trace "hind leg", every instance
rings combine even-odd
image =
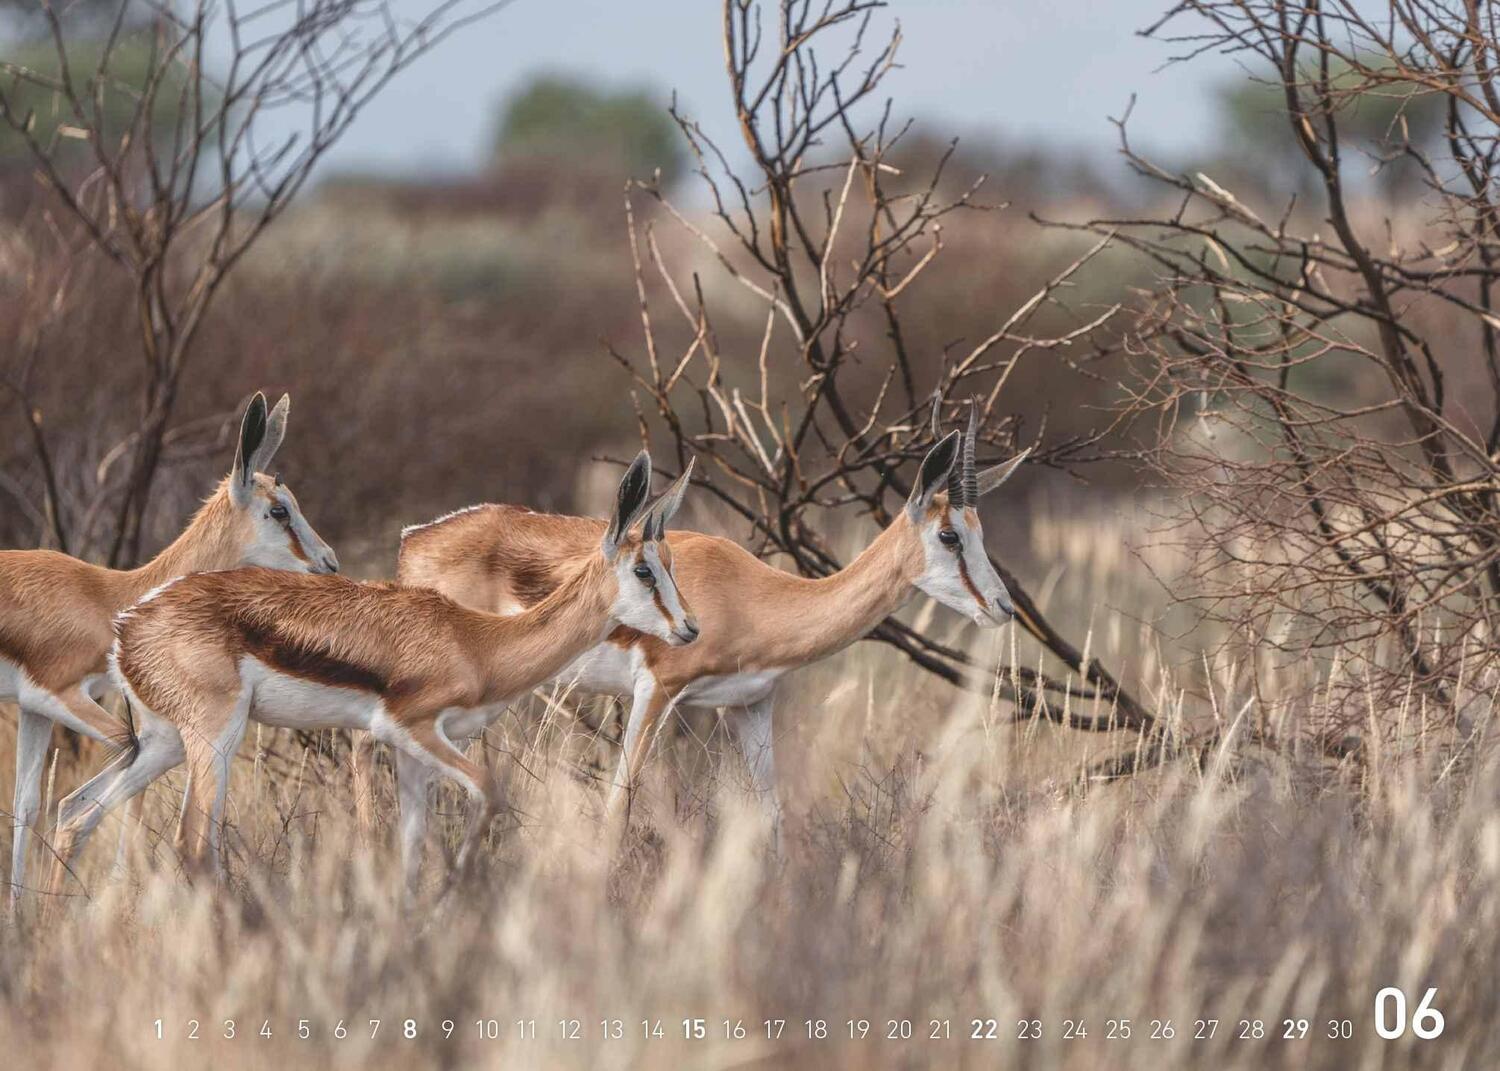
[[[13,906],[22,896],[25,886],[29,835],[39,812],[41,781],[52,724],[44,715],[22,706],[18,716],[16,750],[16,773],[13,810],[14,819],[11,870],[11,902]]]
[[[28,838],[37,818],[42,770],[52,722],[88,737],[118,747],[125,743],[127,736],[124,726],[95,700],[88,690],[97,684],[96,677],[65,686],[49,687],[24,679],[17,698],[21,712],[18,724],[15,799],[16,834],[12,845],[12,899],[24,890]]]
[[[198,731],[185,737],[184,744],[189,771],[189,781],[180,819],[177,840],[179,852],[190,872],[204,868],[206,855],[208,868],[220,880],[223,876],[223,865],[220,850],[220,839],[231,764],[247,730],[250,704],[249,689],[243,689],[235,699],[228,719],[213,737]]]
[[[73,863],[102,819],[114,808],[134,798],[165,773],[183,762],[185,753],[182,739],[175,728],[163,722],[153,721],[140,734],[138,751],[119,756],[102,771],[65,798],[59,806],[59,824],[56,837],[56,859],[48,891],[55,895],[63,891]]]
[[[432,767],[404,750],[396,749],[396,764],[400,825],[400,844],[403,874],[408,895],[416,892],[424,854],[429,801],[428,792],[433,776]]]

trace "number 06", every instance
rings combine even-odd
[[[1385,987],[1377,993],[1375,1004],[1376,1031],[1381,1038],[1389,1040],[1398,1039],[1404,1035],[1407,1023],[1405,994],[1397,987]],[[1427,989],[1411,1018],[1411,1030],[1419,1039],[1428,1040],[1434,1039],[1442,1033],[1445,1023],[1442,1013],[1430,1004],[1438,991],[1435,987]],[[1394,1005],[1394,1024],[1388,1018],[1388,1007]]]

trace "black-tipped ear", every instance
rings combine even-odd
[[[243,508],[248,505],[255,471],[252,460],[265,439],[267,427],[267,404],[264,394],[258,391],[252,399],[243,417],[239,440],[229,485],[231,498],[235,505]]]
[[[936,492],[944,487],[959,455],[960,433],[953,430],[931,449],[922,464],[918,479],[912,490],[907,503],[908,512],[915,518],[927,507]]]
[[[613,517],[604,539],[603,550],[606,557],[612,560],[624,535],[637,520],[648,499],[651,479],[651,462],[648,454],[643,450],[636,457],[622,479],[617,492],[617,501]]]

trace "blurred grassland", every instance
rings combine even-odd
[[[884,647],[866,643],[790,677],[775,723],[788,826],[781,859],[772,859],[735,750],[713,718],[694,718],[661,742],[623,838],[600,822],[601,783],[615,767],[619,708],[592,700],[575,719],[548,688],[488,734],[483,753],[508,775],[513,814],[496,824],[477,875],[439,900],[437,857],[422,902],[403,906],[394,849],[395,796],[388,763],[378,766],[373,799],[357,801],[343,740],[253,731],[236,766],[229,807],[230,880],[222,890],[185,884],[170,851],[180,771],[153,789],[121,875],[112,877],[118,819],[93,840],[59,924],[37,931],[28,914],[0,940],[0,1046],[34,1067],[613,1067],[1454,1068],[1500,1066],[1493,979],[1500,973],[1500,774],[1486,733],[1459,747],[1450,712],[1410,706],[1407,696],[1370,695],[1371,722],[1401,721],[1413,746],[1400,757],[1374,743],[1343,762],[1251,744],[1250,726],[1320,721],[1319,691],[1336,667],[1286,655],[1198,620],[1178,600],[1186,564],[1151,492],[1100,464],[1084,488],[1029,467],[984,509],[987,540],[1061,631],[1105,664],[1154,712],[1224,729],[1216,750],[1119,784],[1080,781],[1079,771],[1133,742],[1016,719],[1011,704],[946,687]],[[397,190],[351,183],[319,192],[269,232],[215,305],[180,406],[195,418],[231,411],[254,386],[295,395],[290,432],[278,462],[311,520],[357,576],[390,576],[399,527],[480,500],[601,513],[617,470],[593,459],[637,448],[628,384],[604,344],[639,354],[640,324],[619,197],[559,206],[522,189]],[[1008,213],[954,216],[941,256],[913,287],[907,329],[925,382],[944,353],[964,352],[1090,243]],[[79,263],[83,287],[46,337],[39,401],[65,473],[88,475],[135,418],[129,296]],[[1057,442],[1099,425],[1114,395],[1052,354],[1029,354],[1010,378],[999,406]],[[645,213],[680,284],[701,271],[731,382],[753,379],[765,306],[714,271],[703,249]],[[228,438],[173,446],[152,524],[162,544],[230,462]],[[905,617],[979,654],[990,672],[1043,664],[1038,646],[1016,629],[983,634],[919,597]],[[1064,330],[1123,298],[1142,266],[1109,252],[1080,274],[1036,331]],[[1374,993],[1389,984],[1416,998],[1433,985],[1448,1028],[1436,1042],[1382,1042],[1372,1028]],[[16,322],[31,254],[21,229],[0,240],[0,323]],[[101,761],[63,745],[48,781],[52,804]],[[0,468],[31,480],[25,427],[0,426]],[[695,493],[683,524],[745,537]],[[889,1019],[912,1021],[911,1041],[848,1041],[851,1017],[883,1039]],[[6,546],[35,545],[37,526],[16,512],[0,516]],[[443,794],[439,834],[450,854],[461,828],[458,796]],[[838,521],[845,560],[874,534],[867,518]],[[0,771],[12,768],[14,718],[0,715]],[[850,366],[850,394],[878,389],[878,370]],[[688,338],[662,317],[663,353],[685,350]],[[972,1020],[994,1018],[998,1040],[968,1041]],[[1308,1037],[1282,1041],[1283,1019],[1308,1019]],[[1019,1019],[1042,1019],[1042,1039],[1016,1040]],[[680,1040],[687,1017],[705,1019],[705,1040]],[[1131,1040],[1106,1040],[1109,1020],[1131,1020]],[[1196,1019],[1219,1019],[1213,1040],[1192,1040]],[[785,1039],[767,1044],[762,1022],[785,1018]],[[950,1020],[951,1041],[927,1039],[931,1019]],[[621,1019],[625,1037],[603,1041],[599,1020]],[[640,1020],[661,1020],[666,1038],[643,1041]],[[580,1041],[557,1040],[563,1019],[580,1019]],[[1347,1019],[1354,1037],[1330,1041],[1327,1022]],[[826,1021],[829,1040],[806,1040],[807,1019]],[[1240,1039],[1240,1021],[1260,1019],[1265,1037]],[[1087,1038],[1064,1040],[1063,1020],[1084,1021]],[[515,1020],[536,1020],[537,1041],[518,1039]],[[501,1037],[481,1041],[474,1021],[492,1019]],[[1170,1021],[1174,1038],[1152,1040],[1152,1020]],[[744,1023],[748,1037],[725,1040],[723,1021]]]
[[[236,767],[229,805],[230,878],[224,889],[189,885],[176,874],[169,841],[181,772],[151,790],[142,827],[129,836],[125,874],[112,876],[117,821],[106,822],[80,866],[81,888],[55,926],[0,941],[0,1043],[35,1067],[548,1067],[1460,1068],[1493,1066],[1500,1057],[1493,979],[1500,964],[1500,773],[1487,740],[1464,750],[1434,730],[1404,762],[1376,754],[1344,765],[1257,749],[1235,732],[1199,766],[1183,762],[1121,784],[1078,783],[1081,762],[1128,743],[1032,723],[1010,725],[1008,705],[939,685],[884,648],[866,643],[795,675],[777,718],[777,749],[789,811],[782,859],[771,858],[735,752],[711,721],[662,741],[623,837],[601,823],[601,779],[612,768],[615,725],[564,716],[549,688],[488,734],[483,754],[507,774],[513,814],[496,823],[478,872],[441,898],[436,851],[421,904],[403,907],[394,850],[394,794],[388,767],[380,766],[368,812],[354,804],[346,754],[337,748],[299,749],[283,731],[253,730]],[[1193,669],[1182,653],[1150,638],[1165,601],[1127,549],[1147,528],[1136,515],[1033,509],[990,541],[1031,569],[1050,563],[1038,597],[1154,702],[1170,699]],[[1389,984],[1417,997],[1432,985],[1447,1026],[1438,1041],[1380,1041],[1371,1025],[1374,993]],[[1036,662],[1035,645],[1018,632],[980,633],[919,598],[907,613],[973,648],[997,668]],[[1293,670],[1264,678],[1259,700],[1228,667],[1213,666],[1214,707],[1245,725],[1261,703],[1308,692]],[[441,796],[441,846],[450,854],[461,831],[458,795]],[[973,1020],[994,1018],[998,1040],[969,1040]],[[1283,1041],[1284,1019],[1308,1019],[1307,1038]],[[912,1040],[884,1040],[890,1020],[911,1020]],[[682,1040],[682,1019],[703,1017],[707,1038]],[[1016,1040],[1020,1019],[1043,1020],[1040,1040]],[[1131,1020],[1131,1040],[1105,1040],[1109,1020]],[[1328,1021],[1352,1020],[1352,1040],[1327,1040]],[[786,1019],[784,1039],[766,1042],[763,1020]],[[871,1039],[850,1042],[848,1019],[869,1021]],[[806,1019],[824,1019],[829,1040],[806,1040]],[[1213,1040],[1192,1040],[1198,1020],[1219,1019]],[[930,1020],[949,1020],[951,1040],[929,1040]],[[1083,1020],[1087,1038],[1063,1039],[1063,1020]],[[624,1038],[603,1040],[603,1019],[622,1019]],[[644,1040],[641,1020],[660,1020],[666,1037]],[[482,1039],[476,1021],[497,1019],[499,1039]],[[579,1019],[580,1040],[559,1039],[565,1019]],[[60,764],[53,799],[78,776]],[[535,1019],[536,1041],[517,1038],[520,1019]],[[1153,1021],[1170,1022],[1173,1038],[1152,1040]]]

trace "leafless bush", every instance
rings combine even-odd
[[[845,0],[819,4],[783,0],[770,12],[752,0],[725,0],[722,25],[730,86],[751,169],[741,174],[697,122],[673,107],[712,203],[713,227],[705,227],[675,206],[659,183],[642,183],[626,201],[646,345],[642,355],[614,351],[643,397],[642,435],[649,435],[648,419],[665,427],[682,462],[690,452],[711,463],[704,486],[747,526],[760,553],[782,552],[804,575],[826,575],[841,566],[822,529],[829,511],[858,510],[884,525],[909,489],[905,475],[932,444],[933,418],[952,422],[972,397],[981,417],[981,450],[997,462],[1017,450],[1024,426],[1004,388],[1023,361],[1051,358],[1057,370],[1069,369],[1063,353],[1112,319],[1119,306],[1068,312],[1070,328],[1056,333],[1036,329],[1043,312],[1059,304],[1075,276],[1106,244],[1097,242],[986,334],[942,355],[914,351],[904,319],[944,246],[944,227],[960,230],[981,206],[977,181],[949,197],[942,182],[951,144],[927,175],[905,174],[893,163],[908,131],[878,99],[882,79],[895,62],[900,30],[877,37],[877,1]],[[1083,728],[1150,729],[1154,719],[1097,660],[1088,659],[1049,623],[1016,577],[997,563],[1026,627],[1082,684],[1016,668],[1005,681],[979,680],[1019,698],[1018,716],[1044,715]],[[971,680],[968,655],[892,618],[873,634],[949,682]],[[656,234],[662,220],[692,236],[717,277],[709,283],[669,263]],[[1047,444],[1038,428],[1029,435],[1042,464],[1064,465],[1091,455],[1098,429]],[[758,310],[765,330],[747,345],[723,346],[716,325],[746,303]],[[1095,705],[1097,716],[1068,716],[1059,698],[1069,689]],[[642,200],[658,212],[640,219]]]
[[[1493,303],[1500,265],[1496,188],[1500,98],[1495,81],[1496,13],[1489,5],[1391,2],[1376,20],[1360,4],[1187,1],[1151,29],[1186,47],[1188,56],[1214,51],[1233,55],[1282,91],[1287,131],[1318,176],[1317,205],[1239,195],[1202,173],[1175,173],[1137,153],[1120,122],[1122,152],[1132,167],[1176,196],[1176,211],[1159,217],[1092,220],[1087,230],[1116,236],[1155,263],[1159,282],[1141,295],[1138,318],[1123,347],[1138,374],[1127,410],[1147,444],[1143,456],[1182,491],[1179,532],[1189,541],[1206,532],[1196,572],[1183,590],[1209,617],[1229,622],[1241,656],[1253,662],[1255,648],[1322,663],[1325,686],[1348,700],[1316,731],[1332,743],[1373,714],[1393,733],[1398,713],[1443,706],[1467,729],[1466,713],[1490,702],[1496,668],[1495,613],[1500,592],[1500,359]],[[1382,150],[1361,160],[1341,135],[1341,122],[1366,99],[1410,100],[1440,96],[1446,119],[1439,151],[1408,138],[1399,107]],[[1373,196],[1365,171],[1400,160],[1414,161],[1424,177],[1424,197],[1401,216]]]
[[[48,194],[41,204],[56,240],[68,251],[99,254],[128,284],[135,323],[132,332],[141,360],[139,425],[117,446],[119,479],[99,491],[114,516],[98,549],[111,565],[134,561],[141,551],[143,526],[171,430],[173,413],[204,317],[231,271],[302,189],[314,167],[376,93],[451,32],[502,4],[436,0],[414,21],[400,17],[386,0],[277,0],[244,8],[201,0],[183,4],[151,0],[120,0],[94,49],[80,48],[65,26],[68,5],[42,0],[37,16],[56,55],[47,68],[0,60],[0,122],[25,145]],[[36,432],[32,439],[44,472],[56,473],[32,398],[35,348],[23,346],[5,378]],[[51,475],[45,480],[52,540],[66,551],[90,554],[97,548],[72,537],[89,528],[70,524]],[[300,132],[269,144],[258,138],[266,112],[296,108],[305,119]],[[229,51],[221,62],[212,61],[225,41]]]

